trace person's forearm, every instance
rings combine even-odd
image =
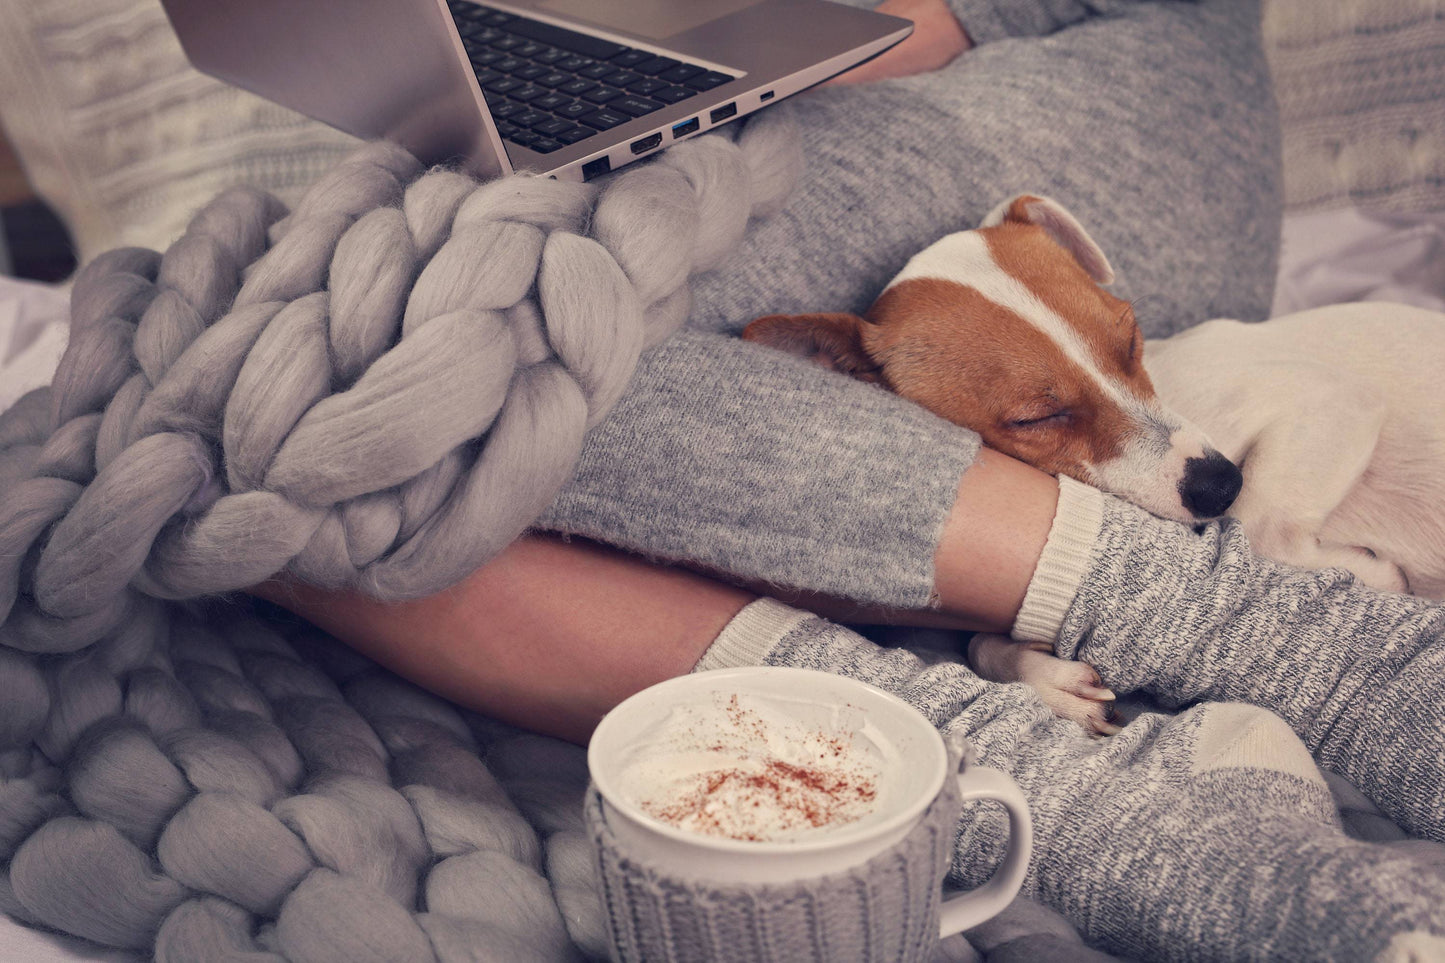
[[[1044,35],[1096,16],[1107,15],[1141,0],[966,0],[884,0],[874,10],[913,21],[914,32],[903,41],[873,59],[828,81],[829,85],[864,83],[913,75],[941,69],[975,45],[1009,37]]]

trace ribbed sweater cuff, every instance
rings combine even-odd
[[[1012,638],[1021,641],[1054,643],[1057,639],[1064,617],[1087,573],[1102,526],[1104,495],[1096,489],[1062,476],[1059,480],[1059,501],[1046,543],[1011,632]]]
[[[972,44],[976,46],[1015,35],[1009,24],[1000,16],[995,3],[990,0],[948,0],[948,5],[964,29]]]
[[[806,621],[818,617],[811,613],[794,608],[771,598],[762,597],[744,607],[724,628],[694,667],[693,672],[733,667],[762,665],[767,654],[785,637]]]

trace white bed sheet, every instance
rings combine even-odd
[[[147,957],[126,951],[105,950],[79,940],[52,934],[43,933],[24,928],[0,914],[0,960],[4,963],[142,963]]]
[[[0,411],[4,411],[26,392],[49,383],[67,343],[68,295],[63,288],[0,276]]]
[[[1445,212],[1410,216],[1367,214],[1350,208],[1291,216],[1285,220],[1281,260],[1272,314],[1276,316],[1328,304],[1359,301],[1383,301],[1403,303],[1445,312]]]
[[[1399,301],[1445,312],[1445,213],[1410,217],[1379,217],[1349,209],[1288,217],[1286,221],[1278,288],[1273,313],[1278,315],[1330,303],[1364,300]],[[0,277],[0,412],[27,391],[48,383],[65,347],[68,296],[64,289]],[[0,914],[0,963],[134,963],[145,958],[131,953],[100,950],[82,942],[22,928]]]

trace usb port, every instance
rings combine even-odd
[[[674,140],[680,139],[699,130],[700,126],[700,122],[699,118],[695,117],[686,121],[674,125],[672,129],[672,135]]]
[[[585,181],[589,181],[595,178],[606,174],[610,172],[610,160],[607,156],[603,156],[587,163],[583,166],[582,171],[583,177]]]
[[[760,97],[760,101],[765,102],[771,100],[774,96],[774,91],[768,91],[763,93]]]
[[[662,133],[658,132],[631,143],[631,149],[632,153],[640,155],[656,148],[662,143]]]
[[[711,111],[710,116],[711,123],[715,124],[719,123],[736,115],[737,111],[736,103],[732,102]]]

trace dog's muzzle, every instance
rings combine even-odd
[[[1234,501],[1242,487],[1242,473],[1234,463],[1218,452],[1212,450],[1204,456],[1186,460],[1183,477],[1178,486],[1182,503],[1197,519],[1214,518],[1224,513]]]

